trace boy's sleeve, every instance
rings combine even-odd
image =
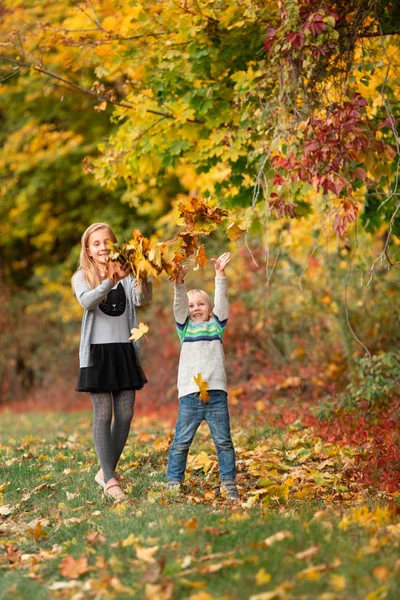
[[[133,292],[134,304],[136,306],[142,306],[147,304],[151,302],[152,298],[152,283],[147,280],[142,280],[139,286],[135,277],[131,277],[131,283]]]
[[[173,310],[174,316],[178,329],[178,334],[181,327],[182,330],[185,325],[189,315],[189,304],[186,287],[185,283],[181,284],[174,284],[174,297]]]
[[[80,304],[87,310],[91,310],[101,303],[114,286],[113,280],[105,279],[100,285],[93,289],[91,289],[82,273],[78,273],[74,278],[73,283],[75,294]]]
[[[215,277],[215,290],[214,307],[213,314],[221,328],[224,329],[226,325],[228,317],[229,311],[229,304],[227,294],[227,277]]]

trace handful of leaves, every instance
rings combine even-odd
[[[227,211],[202,198],[191,197],[186,201],[178,204],[179,218],[183,220],[185,230],[178,233],[175,239],[161,242],[147,238],[137,229],[133,230],[131,240],[121,244],[114,244],[110,242],[110,260],[118,261],[122,264],[129,263],[129,271],[139,282],[151,275],[158,276],[164,271],[172,280],[176,279],[180,265],[184,259],[190,258],[196,263],[195,270],[200,267],[205,267],[208,261],[203,244],[198,243],[200,235],[209,235],[230,215]],[[227,224],[226,231],[229,239],[238,239],[243,232],[237,224],[232,222]]]

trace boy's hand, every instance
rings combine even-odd
[[[229,252],[225,252],[220,256],[216,259],[215,258],[211,258],[211,260],[214,264],[217,278],[218,277],[224,277],[224,271],[231,258],[231,254]]]
[[[182,265],[181,265],[178,271],[177,277],[176,280],[176,284],[180,285],[184,283],[184,280],[186,275],[188,271],[188,269],[186,266]]]

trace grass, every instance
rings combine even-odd
[[[3,412],[0,428],[1,460],[0,583],[0,600],[6,599],[101,598],[163,600],[313,599],[328,600],[397,600],[400,583],[400,523],[395,499],[360,490],[344,474],[352,449],[320,448],[320,442],[297,426],[284,432],[267,428],[255,418],[245,426],[234,422],[242,503],[229,503],[220,496],[214,450],[203,426],[193,445],[184,495],[167,494],[163,486],[171,430],[155,422],[135,421],[121,464],[131,501],[116,505],[105,499],[94,480],[97,464],[90,431],[90,414],[15,415]]]

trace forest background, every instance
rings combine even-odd
[[[0,171],[1,333],[0,344],[0,386],[2,406],[49,406],[65,410],[87,405],[87,399],[73,391],[77,375],[81,309],[71,292],[70,279],[78,262],[80,235],[91,222],[108,221],[122,242],[130,240],[136,228],[154,244],[179,239],[181,258],[183,234],[190,229],[194,246],[184,247],[186,264],[197,269],[189,274],[188,285],[212,290],[213,270],[202,250],[210,257],[229,249],[233,257],[229,268],[230,320],[225,343],[231,402],[239,413],[250,407],[279,414],[290,423],[306,406],[308,416],[357,415],[356,419],[393,419],[398,410],[396,391],[400,375],[399,354],[398,263],[400,259],[399,190],[399,7],[397,2],[288,0],[283,2],[214,0],[27,2],[7,0],[1,4]],[[179,350],[171,309],[172,283],[147,265],[155,281],[154,302],[139,317],[151,326],[142,346],[144,365],[150,382],[141,396],[139,411],[168,414],[176,398],[176,375]],[[225,211],[218,219],[207,219],[206,207]]]

